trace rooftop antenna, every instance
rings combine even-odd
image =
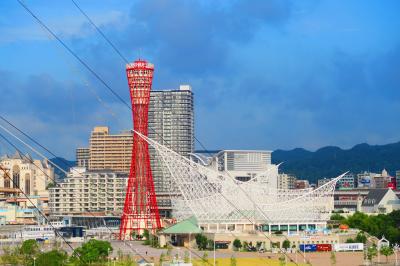
[[[141,58],[142,48],[139,48],[138,53],[138,59],[141,60]]]

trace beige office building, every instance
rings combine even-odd
[[[129,173],[131,160],[133,138],[131,131],[122,132],[118,134],[110,134],[108,127],[103,126],[99,127],[95,127],[92,132],[89,142],[89,170],[111,170],[117,172]],[[83,164],[78,166],[84,166]]]
[[[4,173],[4,171],[0,171],[0,188],[5,188],[0,191],[0,198],[6,198],[10,196],[7,190],[17,189],[17,190],[21,189],[25,194],[31,196],[48,197],[48,191],[46,188],[48,184],[53,182],[54,178],[54,170],[47,161],[34,160],[28,155],[23,155],[17,152],[12,156],[5,155],[0,160],[0,165],[6,170],[7,174]]]

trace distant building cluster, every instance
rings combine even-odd
[[[35,221],[42,218],[32,204],[41,206],[43,211],[48,213],[48,186],[53,185],[54,175],[54,170],[48,161],[35,160],[28,154],[22,154],[17,152],[13,155],[5,155],[0,158],[0,164],[2,171],[0,171],[0,225],[7,224],[26,224],[35,223]]]
[[[21,223],[29,224],[39,220],[40,216],[23,194],[24,193],[47,214],[55,216],[84,216],[89,212],[93,212],[97,215],[119,217],[122,213],[132,154],[133,132],[130,130],[111,134],[109,126],[95,126],[90,134],[87,147],[80,147],[76,149],[77,166],[71,169],[63,180],[54,186],[54,169],[48,161],[33,160],[28,154],[5,155],[0,160],[0,164],[5,171],[0,172],[0,224]],[[283,190],[310,190],[323,186],[332,180],[331,178],[320,178],[314,185],[305,179],[298,179],[295,175],[288,173],[278,173],[278,168],[271,163],[272,152],[267,150],[238,150],[194,151],[194,121],[193,92],[189,85],[181,85],[177,90],[151,91],[148,119],[149,128],[148,137],[170,148],[179,154],[210,169],[226,173],[238,183],[255,180],[266,183],[272,188]],[[400,208],[397,196],[400,192],[400,169],[391,177],[385,169],[380,173],[366,171],[359,173],[347,173],[336,183],[335,200],[335,209],[346,212],[361,211],[372,213],[384,213]],[[155,150],[150,146],[150,161],[160,214],[164,217],[171,217],[171,199],[180,195],[172,180],[170,173]]]

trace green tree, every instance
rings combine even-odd
[[[355,242],[358,243],[363,243],[365,244],[367,240],[367,238],[364,233],[364,231],[363,233],[362,231],[358,233],[355,239]]]
[[[208,240],[207,237],[202,234],[197,234],[195,237],[196,243],[199,250],[203,250],[207,249]]]
[[[121,249],[119,248],[117,252],[118,259],[121,260],[123,259],[123,253]]]
[[[170,258],[172,253],[173,247],[169,244],[167,244],[167,253],[166,254],[168,258]]]
[[[356,241],[354,239],[350,238],[349,238],[344,242],[347,243],[356,243]]]
[[[165,260],[165,254],[162,252],[159,259],[159,265],[162,265]]]
[[[286,239],[287,240],[284,240],[282,244],[282,248],[287,249],[291,248],[290,247],[290,241]]]
[[[214,248],[214,241],[210,239],[208,240],[207,241],[207,247],[209,250],[213,250]]]
[[[230,259],[230,266],[237,266],[237,261],[235,256],[233,254]]]
[[[39,252],[39,247],[36,240],[31,239],[29,240],[25,240],[22,244],[20,248],[20,252],[22,256],[23,263],[24,265],[28,265],[33,264],[33,258],[36,257]]]
[[[279,258],[279,262],[280,266],[284,266],[285,264],[286,258],[284,254],[282,254]]]
[[[386,264],[388,261],[388,256],[390,256],[394,254],[394,251],[392,247],[388,246],[385,246],[381,247],[379,252],[386,257]]]
[[[206,250],[203,254],[202,259],[203,265],[207,265],[208,263],[208,254]]]
[[[243,249],[246,250],[248,249],[249,245],[250,244],[246,241],[243,241]]]
[[[56,266],[65,265],[68,259],[68,255],[63,251],[55,250],[39,254],[36,260],[36,265],[39,266]]]
[[[372,259],[377,256],[378,253],[377,250],[376,246],[372,245],[374,246],[369,247],[367,251],[367,257],[370,262],[372,262]]]
[[[15,266],[20,265],[21,258],[20,254],[20,250],[16,247],[14,248],[8,247],[4,247],[3,249],[3,253],[0,257],[0,265],[8,265]]]
[[[189,252],[187,251],[185,251],[184,256],[184,261],[185,263],[189,263]]]
[[[332,266],[336,265],[336,255],[334,251],[331,251],[330,260]]]
[[[344,221],[345,219],[346,218],[341,215],[337,213],[334,214],[332,214],[330,218],[330,220],[335,221]]]
[[[106,261],[108,256],[109,256],[109,252],[113,251],[111,244],[107,241],[103,241],[99,240],[91,239],[80,247],[76,249],[75,250],[75,254],[73,255],[74,259],[82,265],[86,265],[97,262],[102,262]]]
[[[147,229],[145,229],[143,233],[144,243],[142,244],[147,245],[151,245],[151,235]]]
[[[235,239],[233,242],[233,247],[234,245],[235,250],[240,250],[240,249],[242,246],[242,244],[240,240],[239,239]]]

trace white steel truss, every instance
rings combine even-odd
[[[325,222],[329,219],[334,203],[333,195],[336,183],[344,174],[315,189],[288,189],[284,190],[270,187],[270,178],[276,178],[278,165],[271,165],[269,169],[247,182],[238,181],[225,172],[219,172],[194,162],[155,141],[135,132],[150,144],[162,158],[162,162],[168,170],[182,197],[173,199],[174,216],[179,220],[195,215],[200,223],[248,223],[249,219],[258,224],[287,223],[312,223]]]

